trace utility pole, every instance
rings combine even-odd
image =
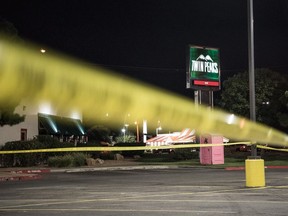
[[[250,120],[254,122],[256,121],[255,102],[255,87],[254,64],[254,34],[253,27],[254,23],[253,14],[253,0],[247,0],[248,16],[248,45],[249,67],[249,80],[250,112]],[[266,183],[265,182],[265,175],[264,160],[257,156],[257,148],[256,144],[252,144],[251,149],[251,156],[246,159],[245,162],[246,187],[264,187]]]
[[[254,62],[254,27],[253,8],[253,0],[247,0],[248,10],[248,51],[249,71],[249,87],[250,107],[250,120],[254,122],[256,121],[255,101],[255,72],[254,67],[255,69]],[[257,148],[255,143],[251,147],[251,156],[256,158],[257,154]]]

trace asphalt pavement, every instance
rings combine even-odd
[[[188,167],[206,168],[206,166],[189,166],[185,165],[185,166],[179,165],[181,166],[175,165],[143,165],[139,163],[130,161],[129,159],[125,161],[108,161],[104,164],[96,166],[73,167],[63,168],[53,168],[44,166],[30,167],[26,168],[16,167],[0,168],[0,182],[7,181],[21,181],[41,179],[43,173],[51,173],[68,172],[66,173],[73,172],[82,172],[101,171],[108,170],[112,171],[117,170],[136,170],[159,169],[168,169]],[[245,170],[245,167],[239,166],[237,167],[227,167],[222,169],[230,171],[241,170]],[[265,169],[288,169],[288,166],[265,166]]]
[[[89,216],[95,215],[102,216],[148,216],[161,215],[165,216],[206,215],[216,216],[229,215],[239,216],[243,215],[260,216],[287,215],[288,193],[288,187],[287,183],[288,175],[288,169],[266,169],[266,176],[267,187],[259,188],[245,188],[245,170],[233,170],[217,169],[206,167],[153,167],[137,166],[133,168],[122,166],[111,168],[89,170],[81,169],[59,169],[44,173],[41,179],[32,181],[14,181],[0,182],[0,215],[11,216],[49,216],[53,215],[74,216],[78,215]]]

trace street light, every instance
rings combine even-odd
[[[124,144],[126,141],[126,137],[125,139],[126,135],[127,133],[128,135],[128,130],[129,124],[124,124],[124,129],[123,127],[121,131],[123,132],[124,136],[123,141],[124,139]],[[127,132],[126,133],[126,131],[127,131]]]
[[[125,128],[122,128],[121,132],[122,131],[124,135],[123,138],[125,144],[125,130],[126,132]]]
[[[255,91],[255,74],[254,53],[254,26],[253,5],[253,0],[247,0],[248,12],[248,56],[249,76],[249,93],[250,113],[250,120],[254,122],[256,122],[256,118]],[[256,156],[257,158],[257,146],[258,145],[254,144],[251,147],[251,156],[255,158]]]
[[[156,137],[158,134],[159,130],[163,130],[162,129],[161,125],[160,127],[157,127],[156,130]]]
[[[136,126],[136,132],[137,142],[139,142],[139,126],[137,121],[134,122],[134,123]]]
[[[126,120],[127,117],[130,118],[130,113],[126,114],[125,113],[124,119],[124,123],[123,121],[124,127],[122,130],[122,131],[124,134],[124,143],[125,141],[125,132],[127,134],[128,134],[128,130],[129,124],[125,123],[127,122],[127,118]],[[128,121],[129,123],[129,118]],[[126,132],[127,130],[127,133]]]
[[[127,127],[127,133],[128,135],[128,130],[129,124],[125,124],[124,126],[125,130]]]

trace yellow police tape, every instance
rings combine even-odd
[[[45,54],[41,54],[36,46],[11,42],[0,37],[0,105],[18,105],[20,100],[37,107],[43,101],[50,101],[52,109],[57,110],[57,114],[67,113],[73,110],[79,110],[85,118],[109,125],[123,125],[123,122],[132,125],[134,121],[147,120],[149,128],[156,128],[157,122],[161,120],[161,125],[171,131],[180,131],[184,128],[191,128],[196,129],[197,133],[217,133],[231,139],[240,140],[249,140],[254,142],[286,147],[288,146],[288,135],[269,127],[255,123],[243,118],[214,109],[213,111],[205,107],[194,105],[191,99],[147,85],[96,66],[92,66],[74,59],[56,54],[51,51]],[[125,117],[129,114],[129,119]]]
[[[268,150],[278,151],[287,152],[288,152],[288,149],[279,148],[275,148],[261,145],[257,145],[257,148]]]
[[[238,142],[236,143],[215,144],[190,144],[172,145],[152,146],[139,146],[119,147],[114,146],[112,147],[107,147],[109,146],[101,147],[79,147],[59,148],[43,149],[23,150],[0,151],[0,154],[11,154],[30,153],[35,153],[56,152],[66,152],[97,151],[106,152],[106,151],[110,152],[111,151],[127,151],[148,150],[172,149],[189,148],[209,147],[214,146],[227,146],[243,144],[248,145],[252,143],[248,142]]]

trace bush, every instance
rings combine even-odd
[[[86,163],[86,159],[91,157],[87,154],[83,153],[74,153],[72,154],[71,154],[73,158],[73,163],[72,165],[77,167],[80,166],[84,166]]]
[[[98,156],[98,158],[102,159],[103,160],[114,160],[114,155],[118,152],[100,152]]]
[[[49,157],[48,162],[48,166],[53,167],[75,167],[82,166],[86,164],[86,158],[89,158],[90,156],[86,154],[82,153],[71,153],[73,154],[68,154],[61,156],[57,156]]]
[[[6,167],[17,166],[23,167],[28,166],[33,166],[42,163],[44,159],[44,153],[23,153],[19,154],[6,154],[2,156],[2,165]],[[3,151],[8,150],[6,151],[13,150],[24,150],[39,149],[43,148],[43,144],[36,140],[31,140],[33,141],[21,141],[7,142],[2,148]]]
[[[40,149],[57,148],[74,147],[74,143],[65,142],[61,142],[55,138],[45,135],[39,135],[36,139],[27,141],[14,141],[5,143],[1,150],[5,151],[16,150],[27,150]],[[2,166],[8,167],[17,166],[23,167],[30,166],[34,166],[39,164],[43,164],[47,163],[48,158],[52,156],[63,156],[67,154],[67,152],[45,152],[41,153],[34,153],[8,154],[2,155]]]
[[[131,151],[125,151],[119,152],[115,151],[111,152],[112,151],[102,152],[89,152],[93,158],[99,158],[105,160],[113,160],[116,153],[120,153],[121,154],[125,157],[133,157],[134,155],[138,155],[142,156],[144,154],[144,150],[135,150]],[[119,143],[115,144],[115,147],[125,147],[140,146],[144,146],[147,144],[143,143],[134,143],[122,142],[124,143]],[[104,146],[99,143],[93,142],[90,142],[86,143],[80,143],[76,146],[81,147],[102,147]]]
[[[89,142],[85,143],[79,143],[78,142],[77,147],[103,147],[99,144],[101,143],[92,142]],[[90,154],[92,158],[100,158],[100,156],[101,152],[97,151],[88,151],[90,152],[85,152],[83,153]]]
[[[121,154],[125,157],[134,157],[132,156],[136,155],[142,156],[144,154],[144,150],[134,150],[130,151],[122,151]],[[138,147],[143,146],[147,145],[144,143],[130,143],[124,142],[126,143],[118,143],[114,146],[119,147],[125,147],[140,146]]]
[[[48,166],[55,167],[67,167],[72,166],[73,162],[73,157],[70,155],[65,155],[63,156],[54,156],[49,158],[48,161]]]
[[[58,139],[54,137],[52,137],[48,135],[39,135],[35,138],[40,142],[44,144],[43,145],[47,148],[58,148],[60,145],[60,143]]]
[[[52,148],[64,148],[75,147],[74,144],[75,143],[67,142],[60,142],[57,138],[49,136],[50,135],[40,135],[36,138],[41,144],[42,142],[43,148],[47,149]],[[43,153],[44,160],[47,161],[49,157],[54,156],[62,156],[68,153],[66,152],[51,152],[47,153]]]
[[[186,148],[188,149],[175,149],[175,151],[172,157],[175,160],[188,160],[192,159],[199,158],[199,152],[192,152],[190,148]]]

